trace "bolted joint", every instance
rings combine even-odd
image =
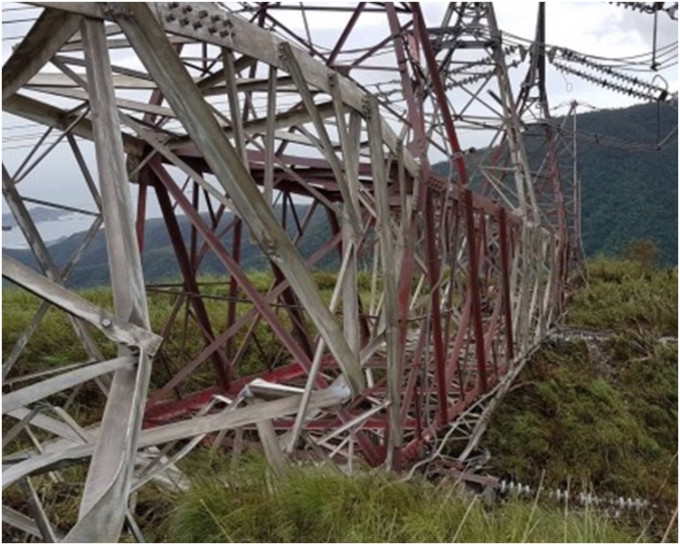
[[[123,4],[119,3],[115,7],[108,3],[104,3],[103,8],[103,13],[105,17],[110,18],[117,18],[128,19],[132,18],[132,14],[130,10]]]
[[[290,46],[286,43],[284,42],[279,45],[278,49],[278,53],[279,59],[283,61],[287,61],[290,57]]]
[[[280,262],[281,258],[279,253],[277,244],[265,234],[261,244],[263,252],[271,259],[276,262]]]
[[[368,97],[364,96],[362,99],[362,111],[364,115],[367,120],[371,118],[372,117],[373,109],[373,105],[371,99]]]

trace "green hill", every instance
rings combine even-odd
[[[599,254],[620,255],[631,241],[639,239],[651,240],[659,250],[659,264],[677,263],[678,143],[677,133],[678,117],[677,110],[666,104],[643,104],[623,109],[603,110],[579,114],[577,118],[577,144],[578,168],[582,191],[582,231],[584,251],[588,258]],[[532,168],[537,168],[544,156],[544,150],[538,150],[544,130],[536,124],[528,127],[525,137],[527,151]],[[571,139],[571,120],[567,120],[564,133],[567,140]],[[439,163],[433,168],[444,175],[448,167],[446,163]],[[472,163],[479,160],[485,150],[481,150],[467,159]],[[657,148],[657,142],[672,133],[664,145]],[[473,188],[480,183],[474,179],[470,182]],[[557,117],[554,124],[561,125],[562,119]]]
[[[165,224],[162,218],[153,218],[148,220],[145,226],[144,249],[142,257],[145,279],[149,282],[179,278],[180,272]],[[69,279],[68,285],[77,288],[97,286],[109,283],[108,257],[106,249],[105,230],[101,229]],[[305,234],[299,241],[297,245],[302,255],[308,257],[328,240],[328,222],[324,211],[320,206],[314,213]],[[266,265],[265,257],[251,236],[248,229],[244,228],[242,240],[241,257],[241,265],[246,270],[260,270]],[[80,232],[50,246],[52,257],[58,266],[64,265],[75,251],[86,233]],[[225,269],[213,252],[209,252],[203,260],[198,272],[205,275],[223,273]],[[36,269],[38,265],[29,249],[12,249],[2,248],[4,253]],[[186,216],[178,216],[178,221],[185,245],[189,247],[191,236],[191,226]],[[337,264],[337,253],[331,253],[319,262],[317,269],[335,268]],[[231,234],[227,234],[221,239],[228,251],[232,248]],[[297,212],[302,218],[308,209],[307,205],[296,205]],[[225,214],[219,225],[226,227],[232,219],[231,214]],[[295,231],[294,221],[289,220],[289,234],[293,235]],[[199,235],[198,240],[199,247],[203,240]],[[282,210],[279,206],[276,213],[281,214]],[[202,217],[208,223],[208,217]]]
[[[582,191],[583,239],[586,256],[592,257],[598,254],[618,255],[634,239],[649,239],[659,248],[659,264],[677,263],[677,210],[678,186],[677,131],[659,150],[653,149],[658,136],[662,138],[677,126],[677,111],[665,104],[659,111],[656,104],[645,104],[624,109],[585,113],[578,116],[578,153]],[[147,221],[143,262],[146,279],[151,282],[179,276],[179,272],[165,227],[159,218]],[[104,237],[101,231],[68,282],[75,287],[93,286],[108,283],[108,268]],[[324,211],[319,208],[315,213],[309,228],[299,245],[302,254],[307,257],[328,238],[328,223]],[[245,230],[242,260],[244,268],[250,270],[261,269],[265,263],[264,257]],[[51,246],[55,261],[62,265],[73,252],[85,233],[78,233]],[[213,254],[209,254],[204,261],[200,273],[221,273],[224,269]],[[6,254],[35,267],[35,262],[29,250],[2,249]],[[612,138],[648,145],[643,148],[612,147]],[[337,256],[334,252],[319,264],[319,268],[336,268]],[[190,227],[185,217],[178,217],[184,238],[188,243]],[[433,167],[441,172],[447,168],[443,163]],[[527,138],[529,149],[535,139]],[[222,224],[227,225],[230,218],[225,217]],[[227,237],[225,243],[228,249],[231,243]],[[529,134],[538,128],[529,127]],[[534,160],[538,160],[538,153],[533,153]],[[306,211],[300,207],[299,214]]]
[[[648,239],[653,241],[660,250],[661,262],[670,264],[677,262],[678,226],[677,208],[678,202],[678,142],[677,131],[664,148],[657,150],[640,151],[613,148],[583,135],[578,140],[579,165],[582,187],[583,239],[586,255],[593,256],[598,253],[613,254],[619,252],[633,239]],[[614,136],[623,140],[653,144],[657,141],[657,105],[651,104],[632,107],[625,110],[609,110],[584,114],[578,117],[578,128],[591,133]],[[678,125],[678,112],[667,105],[660,109],[660,133],[662,138]]]

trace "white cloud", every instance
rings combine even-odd
[[[636,12],[602,2],[548,2],[546,6],[546,39],[549,44],[568,48],[600,57],[619,58],[651,52],[653,16]],[[573,75],[563,75],[549,67],[548,88],[551,106],[573,100],[584,100],[599,107],[620,107],[632,104],[636,101],[624,95],[613,93],[584,81]],[[538,3],[534,2],[505,1],[494,3],[499,26],[502,31],[530,40],[534,37]],[[351,12],[332,14],[322,11],[306,10],[307,21],[312,39],[322,47],[327,49],[333,46],[351,16]],[[358,48],[373,45],[381,38],[386,36],[387,22],[385,15],[365,13],[346,43],[346,48]],[[658,46],[662,47],[677,41],[678,30],[677,21],[671,21],[667,14],[659,13]],[[429,27],[440,25],[446,5],[438,2],[423,2],[421,7]],[[295,32],[303,37],[307,32],[299,13],[294,11],[277,11],[275,15]],[[137,68],[141,67],[137,59],[130,55],[129,51],[120,50],[112,53],[117,64]],[[357,72],[356,77],[366,84],[394,77],[390,72]],[[677,90],[677,59],[672,66],[662,71],[671,91]],[[21,12],[8,12],[4,10],[18,5],[3,3],[3,16],[6,20],[35,16],[39,11]],[[2,25],[8,36],[19,36],[31,27],[28,23]],[[526,66],[512,71],[512,81],[516,90],[526,70]],[[10,56],[12,47],[18,41],[4,40],[3,44],[3,63]],[[378,65],[387,62],[394,62],[392,53],[371,59],[371,64]],[[7,152],[4,159],[14,164],[17,159],[15,152]],[[651,81],[653,73],[639,73],[640,78]],[[334,5],[353,6],[351,2],[333,2]],[[663,58],[670,58],[674,52],[667,52]],[[466,145],[480,145],[477,141]],[[288,3],[297,7],[299,3]]]

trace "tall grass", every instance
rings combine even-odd
[[[504,503],[490,510],[452,483],[436,485],[423,481],[410,483],[399,482],[387,474],[362,472],[352,476],[346,476],[329,467],[295,467],[283,478],[275,479],[260,458],[250,458],[229,469],[226,463],[220,468],[193,470],[194,478],[191,489],[177,499],[176,505],[162,532],[174,541],[187,542],[521,542],[525,541],[568,542],[630,542],[633,537],[615,528],[610,522],[591,513],[564,513],[557,509],[549,509],[518,501]]]
[[[567,318],[570,324],[608,331],[611,335],[607,340],[587,343],[579,339],[545,347],[532,358],[503,402],[494,414],[484,444],[492,454],[490,470],[499,475],[508,475],[523,482],[537,483],[543,471],[548,485],[564,487],[569,481],[585,492],[592,486],[598,494],[643,497],[662,506],[650,531],[660,538],[677,503],[677,461],[678,399],[677,344],[659,342],[659,336],[677,336],[677,269],[651,269],[637,262],[599,258],[588,264],[589,283],[573,295]]]
[[[588,284],[576,293],[570,302],[567,318],[572,325],[621,330],[626,329],[642,334],[677,336],[678,273],[677,268],[651,269],[636,261],[598,257],[587,264]]]

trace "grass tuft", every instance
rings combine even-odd
[[[195,478],[189,491],[178,498],[174,512],[168,519],[167,536],[179,542],[481,542],[562,541],[564,537],[571,542],[631,542],[633,538],[594,514],[571,513],[565,517],[561,511],[546,509],[534,503],[515,501],[504,503],[489,511],[451,483],[436,485],[422,481],[403,484],[387,474],[362,472],[348,478],[331,467],[295,467],[282,479],[274,479],[261,459],[251,457],[235,466],[225,461],[220,467],[211,466],[212,474],[194,471]]]

